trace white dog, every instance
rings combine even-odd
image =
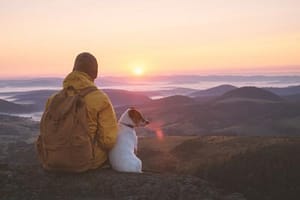
[[[113,169],[117,171],[124,172],[131,172],[142,173],[142,163],[140,159],[136,156],[137,148],[137,142],[138,142],[136,133],[134,128],[136,127],[148,125],[149,121],[145,120],[141,113],[134,108],[128,108],[122,115],[119,120],[119,129],[116,143],[112,150],[109,153],[109,157],[110,163]]]

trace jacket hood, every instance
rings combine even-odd
[[[78,90],[88,87],[92,86],[96,86],[95,85],[91,77],[87,74],[83,72],[77,71],[73,71],[64,79],[63,84],[63,88],[67,88],[71,86],[75,89]]]

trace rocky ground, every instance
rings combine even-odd
[[[126,173],[118,173],[108,169],[101,169],[80,174],[68,174],[48,173],[44,171],[37,166],[20,166],[12,168],[2,165],[0,172],[0,180],[1,187],[0,189],[1,199],[11,200],[14,199],[47,199],[51,200],[56,199],[71,199],[75,200],[84,199],[173,199],[207,199],[205,200],[214,199],[244,199],[241,195],[236,194],[226,195],[222,195],[214,188],[204,181],[198,178],[187,176],[166,175],[149,173],[138,174]]]
[[[246,199],[239,193],[225,194],[211,185],[211,184],[195,176],[179,175],[162,173],[146,172],[142,174],[124,173],[119,173],[109,169],[99,169],[79,174],[52,173],[46,172],[41,168],[37,160],[34,146],[32,142],[38,131],[38,123],[27,119],[0,115],[1,138],[0,159],[0,200],[13,200],[56,199],[88,200],[97,199],[178,199],[235,200],[239,200]]]

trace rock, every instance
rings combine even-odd
[[[37,124],[21,119],[11,121],[13,127],[18,127],[18,130],[26,130],[24,131],[18,131],[13,141],[9,140],[2,140],[1,144],[7,147],[0,153],[0,199],[7,200],[41,200],[65,199],[78,200],[111,199],[132,200],[165,199],[192,200],[196,199],[217,200],[225,199],[221,193],[207,182],[197,177],[193,176],[146,172],[141,174],[127,173],[119,173],[109,169],[100,169],[78,174],[62,173],[52,173],[44,171],[38,162],[34,144],[29,144],[24,141],[31,137],[37,137],[35,132],[21,127],[27,127],[32,126],[34,131],[38,128]],[[9,136],[12,130],[8,128],[3,136]]]
[[[246,199],[243,194],[239,193],[232,193],[232,194],[225,196],[224,200],[246,200]]]
[[[149,173],[138,174],[130,173],[119,173],[109,169],[99,169],[80,174],[54,173],[47,172],[41,169],[39,165],[27,166],[10,166],[6,171],[10,170],[11,176],[5,175],[5,181],[1,183],[0,194],[5,199],[79,199],[129,199],[182,199],[187,200],[202,199],[213,200],[224,199],[217,190],[204,181],[198,178],[189,176],[184,176],[168,175]],[[0,173],[1,178],[4,178],[2,173]]]

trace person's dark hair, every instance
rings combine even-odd
[[[96,58],[91,54],[87,52],[83,52],[78,55],[77,56],[74,63],[73,71],[79,71],[84,72],[90,76],[93,80],[97,78],[98,72],[98,64]]]

